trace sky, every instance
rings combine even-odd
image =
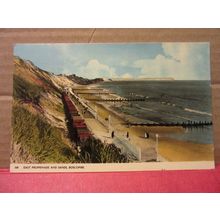
[[[139,79],[144,78],[171,77],[177,80],[210,80],[210,58],[209,43],[187,43],[126,43],[108,44],[96,43],[50,44],[16,44],[14,48],[14,55],[18,56],[26,60],[30,60],[37,66],[43,69],[56,74],[75,74],[89,79],[101,77],[102,78],[110,78]]]

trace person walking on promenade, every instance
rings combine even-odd
[[[114,131],[112,131],[111,136],[113,140],[114,137]]]
[[[149,137],[149,133],[145,132],[144,135],[145,139],[148,139]]]
[[[129,132],[127,130],[126,136],[129,140]]]

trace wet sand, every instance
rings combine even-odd
[[[201,144],[176,140],[168,138],[161,138],[159,141],[159,154],[160,154],[169,161],[212,161],[214,160],[213,145],[209,144]]]

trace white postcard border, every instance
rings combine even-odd
[[[98,163],[88,164],[79,163],[75,164],[18,164],[12,163],[10,166],[10,172],[14,173],[18,173],[49,172],[55,173],[56,172],[110,172],[133,171],[143,171],[166,170],[196,170],[214,169],[215,165],[214,161],[197,161],[193,162],[154,162],[132,163],[110,163],[102,164]]]

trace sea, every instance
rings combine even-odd
[[[135,117],[138,122],[184,122],[193,121],[197,122],[212,121],[211,86],[210,81],[195,81],[197,80],[189,81],[168,81],[162,80],[164,81],[110,81],[99,84],[98,86],[113,92],[122,97],[135,99],[136,98],[145,98],[147,101],[137,102],[130,102],[129,104],[118,107],[115,107],[115,110],[121,113]],[[205,126],[201,128],[187,128],[184,133],[166,134],[171,138],[199,143],[211,144],[213,141],[212,126]]]

